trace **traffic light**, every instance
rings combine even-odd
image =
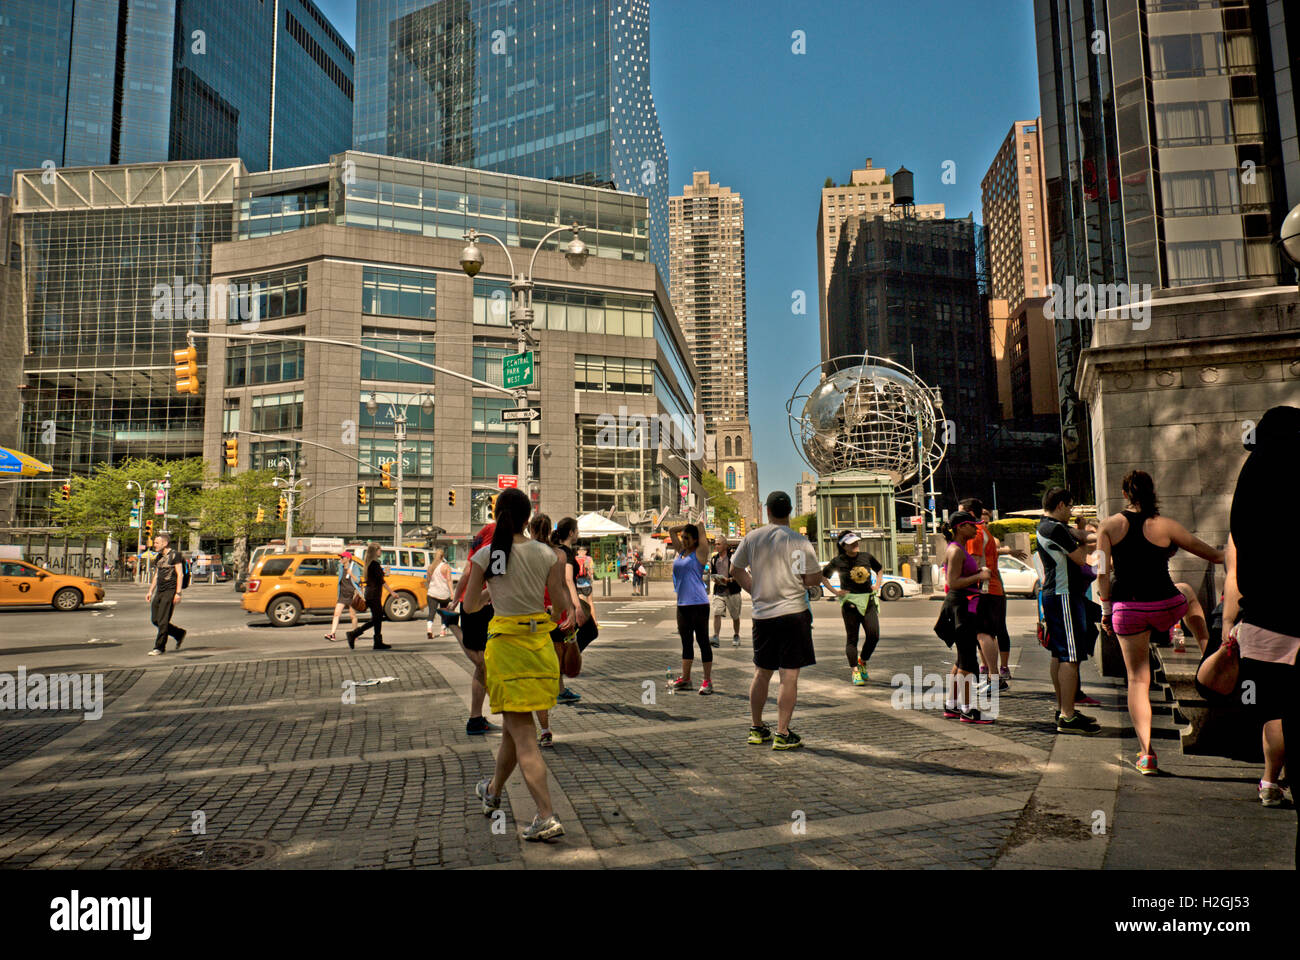
[[[382,476],[381,481],[381,486],[386,489],[390,489],[392,485],[391,476],[391,463],[385,462],[381,467],[381,472]]]
[[[742,516],[739,521],[739,531],[742,538],[746,532],[746,519]]]
[[[199,394],[199,385],[197,365],[197,349],[191,345],[184,349],[174,351],[176,382],[176,392],[181,393],[188,393],[194,395]]]
[[[368,501],[368,492],[366,486],[358,486],[358,503],[363,506],[367,505]]]
[[[288,504],[286,499],[282,497],[279,499],[277,507],[277,520],[281,521],[286,520]]]
[[[265,512],[263,507],[259,506],[256,515],[255,519],[255,523],[260,524],[265,521]]]
[[[224,441],[225,453],[225,462],[227,466],[233,469],[238,466],[238,441],[237,437],[228,438]]]
[[[153,533],[154,519],[151,517],[146,519],[144,523],[145,537],[146,541],[152,539]]]
[[[61,485],[61,497],[64,502],[70,501],[70,493],[71,489],[70,484],[66,483]]]
[[[448,505],[454,507],[456,504],[456,493],[454,489],[448,491]]]

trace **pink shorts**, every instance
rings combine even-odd
[[[1187,614],[1189,608],[1186,598],[1180,593],[1172,597],[1159,601],[1115,601],[1112,606],[1112,628],[1117,636],[1132,636],[1149,630],[1158,633],[1167,632]]]

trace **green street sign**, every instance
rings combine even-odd
[[[502,367],[503,387],[510,389],[530,386],[534,383],[533,368],[533,354],[530,350],[521,354],[507,355],[502,358]]]

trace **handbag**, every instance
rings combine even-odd
[[[359,591],[353,593],[349,601],[349,605],[352,610],[358,613],[363,613],[367,611],[367,606],[364,598]]]

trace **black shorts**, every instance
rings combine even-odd
[[[995,638],[1004,630],[1006,615],[1006,599],[1004,595],[986,594],[980,594],[978,602],[976,617],[976,628],[978,633],[985,634]]]
[[[494,615],[494,611],[491,605],[486,605],[475,613],[465,612],[461,613],[462,642],[467,649],[480,652],[485,651],[488,637],[488,628],[490,621]]]
[[[752,627],[755,666],[763,670],[799,669],[816,664],[812,635],[812,618],[810,612],[804,611],[799,613],[753,620]]]
[[[1296,681],[1297,669],[1294,665],[1263,661],[1242,657],[1240,660],[1238,690],[1233,696],[1240,700],[1244,694],[1242,685],[1249,681],[1254,684],[1254,703],[1249,707],[1254,713],[1254,721],[1264,723],[1283,718],[1286,711],[1289,693]]]

